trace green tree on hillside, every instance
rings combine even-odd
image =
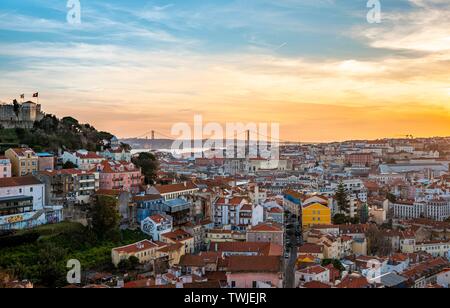
[[[111,239],[112,240],[118,240],[119,230],[120,216],[118,212],[118,201],[115,197],[109,196],[97,196],[95,201],[90,210],[90,217],[91,221],[90,225],[93,231],[96,235],[99,240]]]
[[[9,143],[19,145],[24,144],[38,151],[43,151],[56,152],[61,149],[64,150],[74,151],[82,148],[91,151],[99,151],[103,145],[103,141],[112,139],[113,135],[107,132],[99,132],[92,126],[88,124],[80,124],[79,121],[71,117],[65,117],[60,120],[54,115],[47,114],[39,121],[35,122],[33,128],[29,129],[18,128],[6,129],[0,127],[0,143]]]
[[[78,168],[78,166],[70,161],[67,161],[67,162],[63,164],[62,168],[65,169],[73,169]]]
[[[371,225],[366,233],[368,252],[371,255],[385,256],[389,256],[392,252],[392,244],[388,238],[384,236],[383,232],[378,227]]]
[[[142,172],[145,177],[145,183],[148,184],[154,184],[157,176],[157,171],[159,166],[158,162],[156,158],[153,154],[143,152],[145,153],[140,153],[137,157],[132,160],[134,164],[142,169]]]
[[[362,204],[358,212],[359,221],[364,224],[368,222],[369,220],[370,213],[369,212],[369,208],[367,203],[363,203],[365,204]]]
[[[64,264],[65,258],[67,254],[67,250],[63,248],[59,247],[52,243],[46,243],[39,252],[39,256],[37,261],[38,267],[38,271],[40,279],[39,283],[44,286],[53,288],[61,284],[64,279],[65,275],[65,269]]]
[[[343,214],[348,215],[350,214],[350,203],[348,199],[348,196],[345,189],[343,182],[341,181],[338,186],[337,190],[334,197],[337,203],[339,211]]]

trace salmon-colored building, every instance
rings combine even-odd
[[[139,192],[141,183],[143,182],[143,177],[140,168],[136,167],[133,163],[125,162],[104,161],[97,165],[97,167],[93,170],[99,172],[100,188],[102,190],[114,190],[125,191],[135,193]]]
[[[281,260],[279,257],[271,256],[232,256],[228,259],[227,282],[229,287],[234,288],[257,288],[261,287],[270,288],[282,288],[283,277],[281,267]]]

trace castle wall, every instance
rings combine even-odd
[[[41,110],[41,106],[32,102],[28,102],[21,104],[19,110],[17,114],[15,113],[13,104],[4,104],[0,105],[0,123],[3,127],[8,128],[15,128],[19,127],[24,128],[32,128],[35,121],[40,121],[44,117],[44,113]]]

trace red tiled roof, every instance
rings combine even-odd
[[[14,149],[10,149],[18,156],[25,156],[25,153],[28,152],[32,152],[32,155],[36,155],[34,151],[32,149],[28,148],[12,148]]]
[[[133,281],[128,282],[124,284],[124,288],[148,288],[152,286],[155,286],[155,280],[152,278],[148,278],[150,279],[145,279]]]
[[[227,281],[226,272],[220,271],[217,271],[213,272],[206,272],[206,276],[208,279],[208,281],[216,281],[225,282]]]
[[[181,249],[184,245],[180,243],[177,243],[175,244],[163,246],[160,246],[161,248],[157,250],[159,251],[162,252],[167,252],[177,251]]]
[[[277,224],[269,223],[261,223],[257,225],[252,227],[251,228],[248,232],[282,232],[283,230],[281,226]]]
[[[316,274],[316,275],[327,271],[327,269],[319,265],[315,265],[315,266],[306,267],[306,268],[298,270],[298,272],[306,274]]]
[[[246,212],[251,211],[253,210],[253,206],[250,204],[244,204],[241,208],[240,212],[241,211],[248,211]]]
[[[158,245],[148,240],[144,240],[140,242],[139,242],[129,245],[121,247],[116,248],[112,249],[118,252],[132,253],[135,253],[147,250],[152,248],[156,248],[159,246]]]
[[[0,178],[0,188],[7,187],[23,186],[34,185],[42,184],[39,180],[32,176],[25,176],[23,177],[18,177],[4,178]]]
[[[283,210],[279,208],[275,207],[272,208],[267,211],[269,213],[276,214],[283,213]]]
[[[198,188],[196,185],[191,182],[187,182],[185,183],[173,184],[167,185],[155,186],[156,190],[161,194],[173,193],[178,192],[189,190],[193,190]]]
[[[150,219],[159,224],[160,223],[166,220],[166,217],[163,216],[159,214],[155,214],[157,215],[150,216]]]
[[[444,268],[449,265],[448,261],[442,258],[436,258],[417,265],[409,269],[402,273],[402,277],[403,276],[409,279],[415,279],[422,276],[423,275],[429,273],[430,271],[434,271],[438,269]]]
[[[248,252],[249,253],[255,253],[259,255],[266,256],[282,256],[283,247],[279,245],[273,243],[255,242],[222,242],[218,243],[212,242],[210,244],[210,250],[219,252],[240,253]]]
[[[302,254],[319,254],[323,253],[323,246],[322,246],[315,244],[309,243],[305,243],[304,245],[298,248],[298,252]]]
[[[163,198],[162,196],[158,194],[154,194],[154,195],[135,196],[133,196],[133,200],[134,202],[145,201],[149,201],[161,199]]]
[[[201,282],[185,283],[183,284],[183,288],[188,289],[216,289],[221,288],[220,282],[216,280],[217,281],[205,281]]]
[[[97,170],[97,168],[103,173],[123,173],[134,172],[138,172],[141,170],[132,163],[126,162],[114,162],[105,160],[98,164],[96,169],[95,167],[93,170]]]
[[[183,230],[180,229],[175,231],[162,234],[161,236],[169,239],[176,242],[181,241],[192,238],[192,235],[189,233]]]
[[[89,172],[77,169],[63,169],[61,170],[57,170],[43,171],[39,173],[44,174],[49,176],[64,175],[90,175],[94,173],[95,172]]]
[[[87,152],[87,154],[82,154],[78,152],[76,152],[75,155],[76,156],[82,159],[104,159],[103,157],[98,155],[94,152]]]
[[[281,269],[281,263],[279,257],[267,256],[230,256],[229,259],[228,271],[233,273],[234,272],[267,272],[278,273]]]
[[[246,199],[243,197],[234,197],[230,199],[228,199],[228,204],[225,198],[220,198],[216,203],[217,206],[226,205],[233,206],[237,206],[244,202]]]
[[[204,267],[205,265],[204,257],[195,255],[190,254],[186,254],[186,255],[181,256],[180,261],[178,265],[180,266],[197,267]]]
[[[309,282],[305,282],[307,283],[303,284],[303,288],[314,289],[326,289],[331,288],[331,286],[321,282],[317,281],[311,281]]]
[[[337,285],[337,288],[346,288],[351,289],[366,288],[370,285],[367,279],[367,278],[360,276],[361,277],[357,277],[350,275],[348,275],[343,279],[339,285]]]

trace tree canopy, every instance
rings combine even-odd
[[[145,152],[141,153],[136,157],[131,161],[137,166],[141,168],[142,172],[145,177],[145,183],[148,184],[154,184],[156,180],[157,175],[157,171],[159,166],[158,162],[156,158],[153,154]]]
[[[120,218],[118,210],[118,201],[115,197],[109,196],[105,196],[101,195],[96,197],[96,199],[90,210],[91,226],[92,230],[96,235],[99,240],[103,240],[108,239],[116,240],[119,230],[119,226]]]
[[[56,152],[60,149],[67,150],[72,150],[85,149],[91,151],[100,151],[103,144],[103,140],[109,140],[114,136],[106,132],[98,132],[95,128],[88,124],[82,125],[75,119],[71,117],[66,117],[60,120],[56,116],[48,114],[43,117],[40,121],[35,122],[33,128],[29,129],[19,128],[12,128],[6,129],[0,127],[0,143],[6,143],[16,145],[25,144],[37,151],[45,151]]]
[[[338,208],[341,214],[349,215],[350,213],[350,202],[349,202],[347,193],[344,186],[343,182],[341,181],[338,186],[337,190],[334,197],[337,203],[338,207]]]

